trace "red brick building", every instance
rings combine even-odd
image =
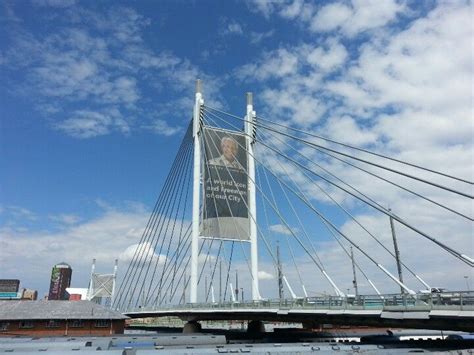
[[[88,301],[43,301],[0,301],[0,336],[12,336],[16,335],[35,336],[84,336],[88,335],[99,336],[117,334],[123,334],[124,330],[126,316],[102,306]]]

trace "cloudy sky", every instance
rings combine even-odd
[[[243,117],[246,91],[254,92],[255,110],[264,117],[473,181],[473,12],[471,1],[378,1],[366,0],[309,2],[304,0],[284,1],[251,0],[221,1],[100,1],[52,0],[6,1],[0,5],[0,159],[0,278],[20,278],[23,286],[47,292],[51,266],[64,260],[73,267],[73,286],[86,287],[91,259],[98,258],[98,270],[111,271],[115,257],[124,265],[139,238],[191,117],[195,79],[202,78],[206,103]],[[472,257],[474,253],[473,223],[433,206],[335,161],[323,159],[313,151],[304,152],[334,172],[437,239]],[[458,289],[474,286],[472,270],[442,250],[401,226],[397,227],[402,258],[431,285]],[[315,188],[303,185],[312,200],[328,212],[338,227],[379,258],[396,274],[395,265],[354,222],[332,210],[330,200]],[[352,275],[349,261],[332,238],[322,233],[314,239],[322,261],[344,291],[351,287]],[[333,187],[324,185],[329,193],[390,246],[390,231],[387,217],[370,210]],[[472,200],[385,173],[382,175],[473,217]],[[308,290],[316,294],[333,290],[314,270],[314,265],[302,251],[295,250]],[[275,295],[274,269],[262,246],[262,294]],[[384,292],[396,292],[396,287],[358,253],[360,264]],[[473,195],[471,186],[403,167],[407,171]],[[286,243],[289,231],[273,216],[265,229],[273,240]],[[298,284],[297,272],[286,249],[284,267],[289,280]],[[407,284],[416,290],[421,286],[407,275]],[[262,148],[258,152],[269,159],[277,159]],[[373,292],[364,280],[359,280],[364,291]],[[288,167],[292,179],[304,179]],[[309,229],[310,214],[302,216]],[[303,231],[291,220],[295,233]],[[244,261],[237,268],[246,269]]]

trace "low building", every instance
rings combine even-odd
[[[33,336],[83,336],[87,335],[102,336],[116,334],[123,334],[125,325],[125,319],[129,318],[120,313],[89,301],[42,301],[0,301],[0,336],[12,336],[16,335]]]
[[[24,300],[37,300],[38,294],[39,293],[35,290],[29,289],[23,289],[21,299]]]

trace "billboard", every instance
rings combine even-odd
[[[14,293],[18,292],[19,288],[20,280],[16,279],[0,279],[0,292],[14,292]]]
[[[66,291],[66,288],[70,286],[72,271],[69,265],[65,264],[57,264],[52,268],[50,286],[48,300],[67,300],[69,296]]]
[[[245,136],[237,132],[233,132],[205,127],[203,131],[203,195],[202,221],[200,227],[200,236],[208,238],[249,241],[248,184],[246,143]]]

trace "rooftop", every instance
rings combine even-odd
[[[37,301],[0,301],[0,320],[21,320],[26,319],[30,320],[37,319],[123,319],[129,318],[120,313],[89,301],[56,301],[52,300],[48,301],[41,300]]]

